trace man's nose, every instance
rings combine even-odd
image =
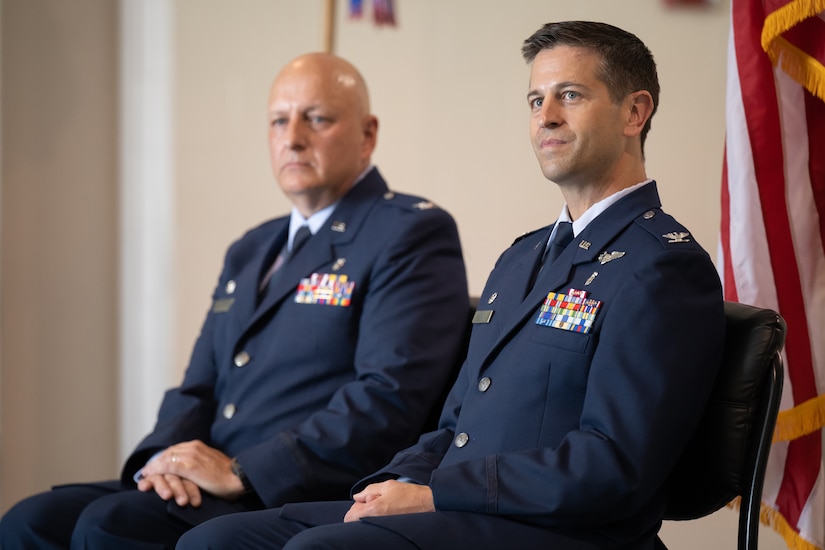
[[[542,103],[539,113],[538,122],[541,127],[554,127],[559,125],[561,121],[560,112],[557,104],[548,98],[546,98]]]
[[[306,144],[305,139],[305,130],[300,120],[290,120],[285,127],[284,138],[285,146],[290,149],[300,149],[304,148]]]

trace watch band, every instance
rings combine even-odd
[[[233,474],[237,476],[240,480],[243,486],[244,494],[250,493],[254,491],[253,487],[240,464],[239,464],[235,458],[233,458],[231,464],[231,470]]]

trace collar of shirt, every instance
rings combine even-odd
[[[548,243],[552,242],[556,235],[557,227],[559,222],[572,222],[574,237],[578,235],[598,216],[623,197],[652,182],[652,178],[644,181],[619,191],[594,204],[587,210],[583,214],[579,219],[572,221],[566,204],[564,205],[550,236]]]
[[[309,227],[311,233],[314,235],[320,230],[340,202],[340,198],[339,200],[306,218],[294,207],[292,207],[290,218],[288,242],[288,249],[291,250],[295,235],[300,227],[305,224]],[[353,188],[360,182],[373,167],[373,165],[369,165],[356,179]]]

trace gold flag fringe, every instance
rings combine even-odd
[[[771,42],[792,27],[803,20],[817,15],[825,10],[825,0],[795,0],[767,15],[764,22],[761,40],[763,50],[767,51]]]
[[[825,0],[795,0],[769,14],[764,22],[761,40],[762,48],[768,55],[774,65],[779,67],[813,94],[825,102],[825,66],[818,60],[785,40],[781,35],[792,27],[805,19],[816,16],[820,13],[825,11]]]
[[[779,512],[762,503],[760,509],[760,520],[761,524],[771,528],[781,536],[790,550],[823,550],[821,547],[802,538],[802,536],[791,527]],[[730,509],[737,511],[741,508],[741,497],[737,497],[726,505]]]
[[[774,66],[778,66],[791,77],[820,99],[825,102],[825,67],[818,60],[799,49],[783,38],[779,37],[772,41],[767,52]]]
[[[802,403],[794,408],[779,412],[772,442],[789,441],[794,440],[825,427],[825,395],[821,395]]]

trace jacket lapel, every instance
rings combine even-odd
[[[356,235],[367,218],[369,211],[388,189],[377,169],[373,168],[364,179],[347,193],[322,227],[280,268],[274,281],[248,323],[244,332],[250,328],[262,317],[295,295],[299,281],[338,259],[340,247],[350,242]]]
[[[268,271],[286,241],[287,237],[289,218],[287,217],[276,221],[270,238],[261,242],[253,260],[245,264],[235,276],[237,290],[234,295],[235,301],[233,309],[239,320],[248,320],[254,315],[258,302],[258,291],[261,279]]]
[[[580,235],[576,236],[570,244],[554,262],[544,267],[538,275],[534,285],[513,315],[504,320],[505,324],[499,336],[484,360],[484,367],[494,355],[530,317],[535,316],[538,308],[543,302],[549,292],[568,291],[565,285],[569,284],[574,268],[580,264],[593,262],[624,229],[646,211],[661,206],[655,182],[652,182],[618,201],[593,220]],[[526,261],[533,257],[535,251],[531,250],[525,256]]]

